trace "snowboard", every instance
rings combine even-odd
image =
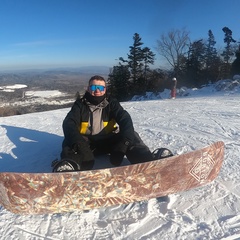
[[[214,180],[220,172],[224,156],[224,142],[217,142],[204,148],[187,153],[163,159],[137,164],[104,169],[79,172],[49,173],[32,173],[0,172],[0,205],[12,212],[18,214],[47,214],[80,211],[117,205],[146,200],[153,198],[164,196],[202,186]]]

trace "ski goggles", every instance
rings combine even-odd
[[[100,91],[104,91],[105,90],[105,86],[99,85],[91,85],[90,88],[91,91],[96,91],[98,89]]]

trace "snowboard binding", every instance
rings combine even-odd
[[[70,159],[63,159],[59,161],[58,160],[54,160],[51,165],[53,168],[52,172],[67,172],[80,171],[80,167],[79,164],[78,164],[74,161]]]
[[[169,149],[165,148],[159,148],[155,150],[154,150],[152,154],[153,158],[153,160],[156,160],[165,158],[173,156],[173,154]]]

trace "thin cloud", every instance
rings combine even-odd
[[[37,41],[25,42],[16,43],[12,44],[12,46],[19,47],[28,47],[43,46],[52,45],[61,44],[66,42],[66,40],[41,40]]]

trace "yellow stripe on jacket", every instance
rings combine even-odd
[[[111,120],[108,122],[103,122],[103,128],[105,133],[108,134],[114,131],[115,129],[116,131],[117,125],[116,127],[116,122],[115,120]],[[84,135],[89,134],[88,132],[87,134],[87,130],[89,129],[89,123],[87,122],[81,122],[79,132]]]
[[[81,122],[80,129],[81,130],[79,130],[81,134],[86,134],[88,127],[88,122]]]

